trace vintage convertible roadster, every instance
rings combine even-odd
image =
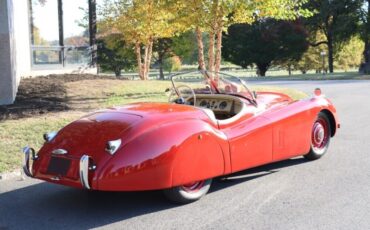
[[[312,97],[301,100],[294,100],[285,94],[273,92],[252,92],[243,80],[224,74],[199,71],[171,76],[172,86],[169,90],[169,103],[136,103],[94,112],[75,121],[56,132],[51,132],[44,135],[45,143],[38,152],[28,146],[24,148],[25,159],[23,168],[26,175],[53,183],[91,190],[114,191],[163,190],[165,195],[172,201],[184,203],[198,200],[208,192],[213,178],[222,176],[253,167],[302,155],[309,160],[314,160],[323,156],[327,151],[330,141],[339,127],[335,108],[331,102],[321,94],[321,89],[316,89]]]

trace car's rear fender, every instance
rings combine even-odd
[[[225,136],[219,131],[215,129],[205,122],[197,119],[188,119],[186,120],[180,120],[165,124],[149,130],[132,140],[120,149],[98,172],[97,180],[93,182],[99,190],[117,190],[125,191],[163,189],[199,180],[221,175],[230,169],[229,152],[227,141]]]

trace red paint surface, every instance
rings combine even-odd
[[[335,108],[330,101],[322,97],[318,97],[294,102],[284,94],[263,92],[258,94],[258,105],[265,107],[256,114],[252,113],[246,115],[235,122],[221,126],[215,125],[201,109],[192,106],[160,103],[139,103],[97,112],[84,117],[68,125],[59,132],[56,138],[42,147],[38,153],[39,159],[33,164],[33,172],[36,178],[60,184],[82,188],[78,174],[80,157],[85,154],[89,155],[97,166],[96,170],[90,172],[89,178],[92,189],[100,190],[125,191],[160,189],[188,184],[246,169],[252,167],[305,154],[309,151],[313,124],[319,112],[325,110],[333,115],[336,128],[338,125]],[[48,175],[46,172],[53,149],[66,149],[68,153],[65,157],[72,160],[71,166],[66,176],[61,177],[59,181],[50,180],[56,175]],[[118,139],[122,139],[122,145],[113,156],[105,151],[106,142]]]

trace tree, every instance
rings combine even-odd
[[[269,67],[275,62],[286,62],[294,60],[299,60],[308,47],[307,34],[305,30],[300,23],[296,22],[269,19],[258,21],[251,25],[245,24],[237,24],[230,27],[224,37],[224,48],[223,57],[228,61],[245,68],[252,64],[256,64],[260,76],[264,76]]]
[[[181,68],[181,59],[177,56],[171,56],[173,57],[166,58],[164,61],[163,65],[164,69],[170,73],[174,71],[179,71]]]
[[[326,65],[325,59],[321,55],[322,52],[326,50],[326,48],[325,44],[319,44],[321,45],[313,46],[309,46],[307,50],[302,56],[300,60],[291,62],[292,65],[294,70],[298,70],[302,72],[304,74],[308,72],[310,70],[315,70],[318,74],[318,72],[325,71],[327,70]],[[309,37],[308,39],[310,43],[312,43],[318,40],[322,40],[325,39],[325,35],[324,35],[318,31],[314,31],[310,33],[309,32]]]
[[[182,1],[179,1],[181,6],[184,8],[180,10],[185,17],[181,20],[190,27],[195,28],[198,46],[198,61],[200,69],[206,69],[206,65],[204,55],[204,46],[202,36],[202,32],[209,33],[208,65],[208,70],[218,72],[220,68],[222,52],[221,53],[222,43],[222,32],[226,30],[231,24],[244,23],[251,24],[259,18],[294,19],[299,16],[305,16],[309,15],[309,12],[301,8],[302,4],[308,1],[304,0],[266,0],[262,1],[258,0],[247,1],[241,0],[186,0]]]
[[[104,20],[100,23],[101,27],[100,28],[107,33],[114,31],[121,34],[126,42],[134,45],[139,76],[143,80],[147,79],[151,62],[153,48],[153,44],[156,39],[171,37],[185,29],[183,25],[177,22],[176,19],[177,11],[173,8],[174,4],[172,1],[146,0],[115,0],[113,1],[105,1],[103,12]]]
[[[336,59],[335,63],[334,61],[334,66],[339,69],[346,71],[350,69],[358,67],[361,63],[363,59],[362,53],[364,49],[365,46],[363,41],[358,37],[360,36],[354,36],[338,50],[335,55]]]
[[[161,39],[157,39],[154,43],[153,50],[157,55],[156,56],[156,60],[159,66],[160,78],[162,81],[164,78],[163,67],[165,59],[173,56],[172,47],[171,47],[173,42],[171,38],[159,38]]]
[[[135,65],[135,54],[132,45],[126,43],[120,34],[111,34],[97,40],[98,45],[98,63],[103,70],[113,71],[117,77],[121,75],[121,70],[123,69],[127,71],[134,69]]]
[[[320,46],[314,47],[310,46],[306,52],[304,53],[299,61],[293,61],[292,64],[294,70],[298,70],[302,72],[302,74],[306,74],[309,70],[314,70],[317,72],[326,71],[322,68],[326,68],[323,65],[323,60],[321,55],[320,54],[325,47],[322,47],[323,45]]]
[[[364,43],[364,48],[363,53],[364,63],[361,64],[360,68],[360,72],[366,73],[370,73],[370,0],[364,0],[364,7],[362,7],[360,31],[360,37]]]
[[[194,31],[191,30],[171,38],[172,42],[171,48],[174,54],[175,54],[180,57],[183,63],[192,64],[194,64],[197,60],[196,55],[197,57],[197,44],[196,37]]]
[[[343,43],[347,42],[358,30],[358,24],[363,0],[310,0],[305,6],[306,8],[315,13],[312,17],[306,19],[306,24],[310,30],[322,32],[325,36],[324,40],[314,42],[311,46],[317,46],[321,44],[326,44],[328,51],[329,72],[334,72],[334,57],[335,47],[339,46]]]

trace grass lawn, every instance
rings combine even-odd
[[[67,107],[67,111],[53,112],[49,112],[41,114],[32,114],[27,117],[18,119],[7,119],[0,122],[0,173],[11,171],[21,168],[23,153],[22,155],[21,150],[24,146],[29,145],[36,149],[40,148],[43,143],[42,135],[46,132],[59,129],[68,123],[80,117],[84,114],[92,110],[135,102],[147,101],[166,102],[167,96],[164,91],[171,86],[170,81],[159,81],[155,80],[147,81],[135,81],[108,79],[91,79],[89,80],[82,80],[60,83],[65,92],[65,101]],[[253,89],[257,91],[261,90],[266,91],[276,91],[285,93],[296,99],[308,97],[305,93],[292,89],[265,86],[261,87],[256,86]]]

